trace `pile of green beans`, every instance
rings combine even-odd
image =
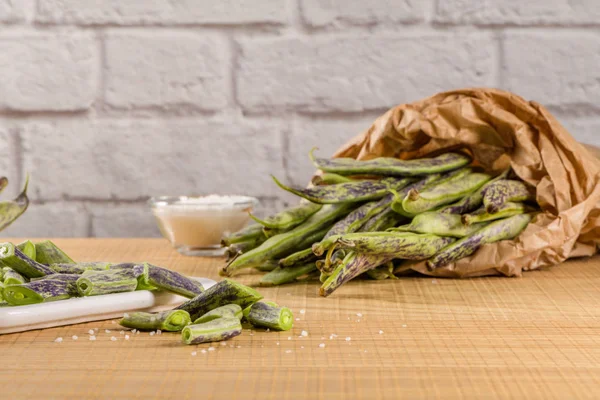
[[[266,273],[259,282],[266,286],[279,285],[312,278],[321,280],[321,295],[328,296],[345,283],[359,276],[375,280],[393,279],[407,270],[400,265],[406,260],[425,261],[430,270],[445,267],[476,252],[483,245],[516,238],[527,226],[539,211],[534,188],[519,179],[510,169],[494,176],[470,166],[473,160],[463,153],[447,153],[435,157],[407,160],[384,157],[363,161],[348,158],[326,159],[316,157],[311,150],[310,159],[318,171],[308,188],[291,187],[273,177],[277,186],[302,198],[298,205],[262,219],[253,216],[255,223],[223,239],[229,257],[220,274],[227,276],[252,268]]]

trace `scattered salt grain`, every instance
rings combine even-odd
[[[290,336],[289,335],[288,340],[292,340],[292,337]]]
[[[292,350],[287,350],[284,352],[288,354],[292,353]]]
[[[116,321],[113,320],[112,322],[111,320],[111,324],[114,324],[112,325],[116,324]]]
[[[129,340],[130,336],[129,338],[129,335],[125,335],[125,340]]]
[[[433,279],[432,282],[432,284],[437,284],[437,280],[435,279]]]
[[[301,346],[301,349],[304,349],[304,346]]]
[[[90,341],[94,341],[96,340],[96,336],[92,335],[90,337],[89,335],[89,339]]]
[[[364,350],[365,353],[367,353],[367,350]]]
[[[117,338],[114,336],[112,336],[110,340],[113,341],[117,341]]]
[[[124,331],[122,330],[118,332],[122,335],[124,334]]]
[[[161,335],[162,333],[162,332],[160,329],[156,331],[157,336],[158,335]]]
[[[303,309],[302,309],[298,312],[301,314],[305,314],[305,310]]]
[[[133,329],[131,332],[133,333],[131,334],[136,334],[137,333],[137,329]]]
[[[99,329],[100,328],[94,328],[95,332],[98,333]]]
[[[129,314],[128,313],[124,313],[124,318],[129,318]]]
[[[239,345],[235,347],[238,348],[238,349],[242,347],[243,346]]]
[[[308,332],[304,330],[301,331],[301,335],[302,337],[306,337],[308,336]]]
[[[150,336],[154,336],[155,334],[154,330],[153,332],[152,330],[149,334]]]
[[[136,330],[136,335],[139,335],[140,333],[139,329],[137,332]]]
[[[270,332],[270,329],[268,328],[267,327],[266,332]]]
[[[280,342],[277,342],[276,345],[279,346],[280,344]]]
[[[347,337],[344,339],[348,342],[351,341],[351,337]]]
[[[361,317],[364,315],[361,313],[357,313],[356,316],[360,318]]]
[[[249,336],[254,336],[254,333],[252,332],[250,332]]]
[[[405,324],[403,324],[402,327],[405,328],[408,326]]]
[[[202,349],[201,352],[202,354],[206,354],[208,352],[206,350]]]
[[[383,330],[379,330],[379,333],[380,335],[384,333],[384,331]]]
[[[299,321],[300,321],[300,318],[297,318],[294,320]]]
[[[214,351],[216,349],[213,347],[209,347],[208,350],[210,352]]]
[[[111,330],[106,329],[105,332],[105,333],[109,334],[107,333],[111,333]]]
[[[90,329],[88,332],[89,335],[94,335],[95,334],[94,330]]]
[[[223,346],[227,346],[227,342],[221,342],[220,345]]]
[[[322,335],[321,340],[324,340],[326,338],[323,336]]]
[[[325,346],[325,343],[322,343],[320,344],[319,345],[320,348],[325,348],[326,344]]]
[[[77,335],[73,335],[72,338],[72,340],[78,340],[78,336]]]
[[[64,340],[63,339],[62,337],[58,337],[53,341],[56,343],[60,343]]]
[[[195,351],[191,352],[192,357],[193,356],[196,356],[198,354],[196,353],[198,352]]]

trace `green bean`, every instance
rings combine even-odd
[[[453,262],[469,256],[479,249],[482,245],[496,242],[504,240],[511,240],[518,236],[527,226],[533,218],[531,214],[522,214],[494,222],[481,229],[470,236],[463,238],[448,246],[427,261],[427,266],[431,270],[445,266]]]
[[[297,266],[301,264],[304,264],[308,262],[312,262],[316,260],[316,256],[312,253],[312,246],[305,249],[292,254],[278,261],[278,265],[282,268],[287,268]]]
[[[122,326],[129,328],[141,330],[157,330],[173,332],[181,331],[185,327],[190,324],[191,319],[188,313],[182,310],[170,310],[156,313],[140,312],[131,312],[125,314],[119,323]]]
[[[393,210],[391,208],[387,208],[378,214],[374,216],[368,221],[358,230],[361,232],[369,232],[384,231],[390,228],[394,227],[401,221],[405,219],[405,217],[397,213]]]
[[[26,305],[59,300],[67,299],[71,297],[69,286],[69,282],[58,280],[40,280],[17,285],[9,285],[5,286],[3,293],[5,300],[12,306]]]
[[[500,208],[507,202],[516,202],[531,201],[535,200],[535,189],[521,181],[511,180],[499,180],[488,187],[485,191],[483,199],[483,203],[487,211],[492,214],[498,212]]]
[[[478,189],[491,179],[490,175],[479,173],[471,173],[462,179],[454,180],[427,188],[422,192],[415,190],[410,191],[402,203],[402,208],[407,212],[415,215],[423,212],[432,210],[436,208],[455,201],[470,194]]]
[[[261,286],[273,286],[293,282],[297,279],[310,273],[317,270],[316,266],[314,262],[310,262],[303,265],[296,266],[285,268],[278,267],[261,278],[260,283]]]
[[[326,297],[330,295],[336,290],[344,284],[359,275],[369,270],[391,261],[393,256],[377,254],[365,254],[353,252],[350,252],[321,286],[320,291],[321,296]]]
[[[109,270],[112,264],[105,262],[82,262],[78,263],[56,264],[48,265],[55,273],[78,274],[82,274],[88,270]]]
[[[471,214],[466,214],[462,216],[462,224],[469,225],[502,219],[516,215],[528,213],[534,211],[534,209],[522,203],[507,202],[500,207],[496,213],[491,214],[487,212],[485,208],[482,208]]]
[[[447,206],[446,206],[438,211],[442,213],[455,214],[463,214],[477,210],[483,203],[483,195],[486,189],[492,184],[500,180],[506,179],[511,174],[511,169],[509,168],[493,179],[488,182],[479,189],[455,203]]]
[[[11,243],[7,242],[0,244],[0,260],[2,264],[9,267],[28,278],[40,277],[46,275],[52,274],[55,272],[48,267],[28,257],[15,246]]]
[[[29,203],[29,200],[27,196],[27,191],[29,179],[28,175],[23,189],[21,193],[12,201],[0,202],[0,232],[6,228],[10,225],[24,213],[28,207]]]
[[[261,220],[250,213],[250,217],[258,223],[269,229],[278,230],[289,230],[299,225],[321,209],[323,205],[312,203],[303,203]]]
[[[277,268],[278,268],[279,264],[279,260],[266,260],[260,265],[253,268],[257,269],[259,271],[264,272],[268,272],[272,271]]]
[[[453,170],[460,168],[467,165],[471,162],[471,158],[465,155],[456,153],[448,153],[432,158],[425,158],[410,160],[401,160],[396,158],[386,157],[377,158],[367,161],[361,161],[350,158],[337,158],[333,159],[315,158],[313,149],[310,153],[310,157],[315,167],[326,172],[336,173],[342,175],[350,175],[365,174],[395,176],[410,176],[431,174]]]
[[[240,321],[243,317],[242,308],[237,304],[227,304],[229,305],[222,306],[212,310],[195,320],[192,324],[199,324],[212,321],[212,320],[220,318],[238,318]]]
[[[316,175],[312,178],[311,183],[316,186],[321,185],[337,184],[342,183],[346,183],[356,181],[351,178],[337,174],[333,173],[323,173],[320,175]]]
[[[264,237],[263,226],[259,224],[253,224],[248,226],[237,232],[227,235],[222,238],[221,244],[224,246],[230,246],[230,245],[251,240],[258,240],[262,237]]]
[[[242,309],[262,299],[262,295],[255,290],[249,287],[228,279],[224,279],[202,293],[175,308],[189,311],[192,321],[214,309],[229,304],[238,304]]]
[[[383,265],[366,271],[365,274],[371,279],[376,280],[397,279],[393,272],[394,270],[394,265],[391,261]]]
[[[461,215],[451,214],[444,214],[437,212],[425,212],[414,217],[410,224],[394,228],[387,229],[388,231],[397,232],[409,232],[425,234],[432,234],[440,236],[446,236],[459,238],[469,236],[486,225],[479,223],[468,226],[463,224]]]
[[[273,306],[272,303],[258,302],[252,305],[246,318],[254,326],[267,328],[280,331],[287,331],[291,329],[293,325],[293,315],[290,309],[286,307]]]
[[[390,177],[372,181],[370,180],[313,187],[304,189],[302,188],[295,188],[284,185],[277,178],[273,177],[278,186],[287,191],[311,201],[315,203],[326,204],[335,204],[347,202],[360,202],[379,199],[383,197],[388,193],[390,189],[397,190],[401,189],[412,181],[407,178],[399,179]]]
[[[81,296],[90,296],[135,291],[138,285],[138,276],[131,270],[122,269],[118,270],[98,271],[89,270],[84,272],[76,282],[78,291]]]
[[[231,261],[238,256],[255,248],[266,241],[267,237],[263,235],[256,238],[232,244],[227,247],[226,252],[227,257],[227,261]]]
[[[455,240],[452,238],[444,237],[428,234],[419,234],[396,232],[358,232],[329,238],[313,246],[313,251],[317,256],[321,255],[328,249],[328,258],[335,249],[340,248],[349,249],[358,253],[385,255],[393,255],[392,259],[402,259],[421,260],[429,258]]]
[[[36,247],[31,241],[27,240],[15,246],[20,250],[20,251],[28,257],[33,260],[36,260]]]
[[[319,233],[330,224],[349,212],[353,206],[350,202],[336,205],[326,205],[319,211],[302,224],[290,231],[270,238],[258,247],[248,252],[241,255],[231,262],[220,272],[225,275],[229,275],[238,270],[258,266],[265,261],[284,257],[295,252],[311,245],[306,243],[307,240],[313,240],[315,234]]]
[[[80,275],[76,274],[53,274],[37,278],[31,278],[31,282],[42,280],[49,280],[62,281],[67,283],[67,288],[70,296],[78,296],[78,292],[76,282],[79,279]]]
[[[20,274],[16,271],[9,267],[4,267],[3,269],[2,267],[3,277],[3,281],[5,285],[10,285],[27,283],[29,281],[27,278]]]
[[[52,264],[65,263],[75,263],[75,261],[68,256],[68,255],[52,242],[50,240],[46,240],[35,244],[36,261],[42,264],[48,265]]]
[[[230,339],[241,334],[242,328],[240,320],[236,318],[219,318],[205,323],[186,326],[182,332],[182,341],[186,344],[197,344],[229,340]]]

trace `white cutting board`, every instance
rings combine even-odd
[[[0,307],[0,334],[19,332],[81,323],[122,317],[125,312],[138,311],[156,312],[172,308],[184,302],[187,298],[162,291],[154,291],[142,290],[140,291],[76,298],[52,302],[12,307]],[[201,282],[206,290],[217,282],[207,278],[192,278]]]

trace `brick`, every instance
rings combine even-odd
[[[463,0],[445,0],[437,2],[437,7],[434,18],[437,22],[457,24],[468,23],[498,25],[529,25],[562,24],[576,25],[585,24],[598,24],[600,13],[597,0],[535,0],[525,1],[519,0],[485,1]]]
[[[26,15],[25,8],[27,4],[22,0],[0,0],[0,22],[9,23],[21,22],[25,20]]]
[[[31,123],[23,127],[24,166],[32,174],[31,191],[33,197],[43,199],[79,198],[108,199],[138,199],[153,195],[226,194],[241,194],[271,196],[279,190],[271,181],[269,174],[282,169],[280,128],[268,124],[213,120],[209,121],[189,120],[142,121],[138,120],[109,121],[69,120],[65,121]]]
[[[0,109],[9,109],[23,111],[64,111],[83,110],[89,108],[94,101],[97,89],[97,68],[98,60],[97,47],[89,34],[69,32],[62,34],[29,33],[25,34],[0,34],[0,53],[3,59],[11,62],[0,62]]]
[[[600,101],[600,71],[597,66],[600,62],[600,39],[594,34],[569,34],[545,36],[541,34],[515,32],[506,35],[503,43],[504,55],[504,61],[501,70],[504,86],[529,100],[534,100],[542,104],[555,106],[584,104],[596,106]]]
[[[92,233],[94,237],[160,237],[161,235],[158,226],[149,206],[136,204],[130,205],[113,205],[95,204],[90,206],[92,217]]]
[[[402,22],[417,22],[423,20],[425,12],[426,2],[419,0],[407,0],[399,2],[394,0],[373,0],[369,1],[359,0],[302,0],[301,6],[304,19],[310,25],[316,27],[342,23],[361,25],[375,25],[383,23],[392,24]]]
[[[559,118],[559,120],[563,125],[576,139],[582,143],[600,146],[600,135],[597,134],[600,132],[600,120],[588,120],[566,119]]]
[[[313,119],[305,118],[297,120],[289,136],[287,158],[287,169],[290,180],[296,185],[305,186],[314,174],[315,169],[310,160],[308,154],[313,147],[319,147],[315,154],[321,157],[329,157],[350,139],[358,135],[371,126],[376,117],[362,117],[343,120]]]
[[[172,107],[187,106],[214,111],[228,104],[226,78],[229,74],[223,42],[211,36],[202,36],[190,33],[155,33],[126,34],[118,33],[109,34],[106,40],[106,61],[105,72],[106,80],[105,99],[108,104],[116,108],[159,107]]]
[[[219,1],[209,0],[105,0],[101,1],[93,0],[39,0],[37,21],[48,23],[72,23],[84,25],[105,24],[127,25],[138,24],[240,24],[263,23],[284,23],[287,18],[287,10],[280,0],[223,0]]]
[[[87,212],[81,204],[68,202],[70,203],[61,203],[31,204],[24,214],[5,230],[0,233],[1,237],[19,237],[26,238],[49,237],[84,237],[88,236],[88,225],[89,217]]]
[[[241,41],[240,47],[239,67],[237,85],[240,102],[246,110],[262,111],[280,108],[317,112],[337,110],[356,111],[386,108],[401,103],[410,102],[443,90],[466,86],[485,86],[491,83],[494,68],[493,43],[489,34],[460,34],[452,35],[431,34],[421,37],[410,37],[394,35],[383,35],[302,39],[294,38],[260,39]]]
[[[23,183],[18,180],[19,176],[17,161],[18,163],[18,158],[16,154],[14,154],[16,147],[15,142],[17,133],[16,128],[11,122],[0,120],[0,176],[4,176],[8,178],[9,182],[8,186],[0,193],[0,201],[15,198],[22,189]]]

